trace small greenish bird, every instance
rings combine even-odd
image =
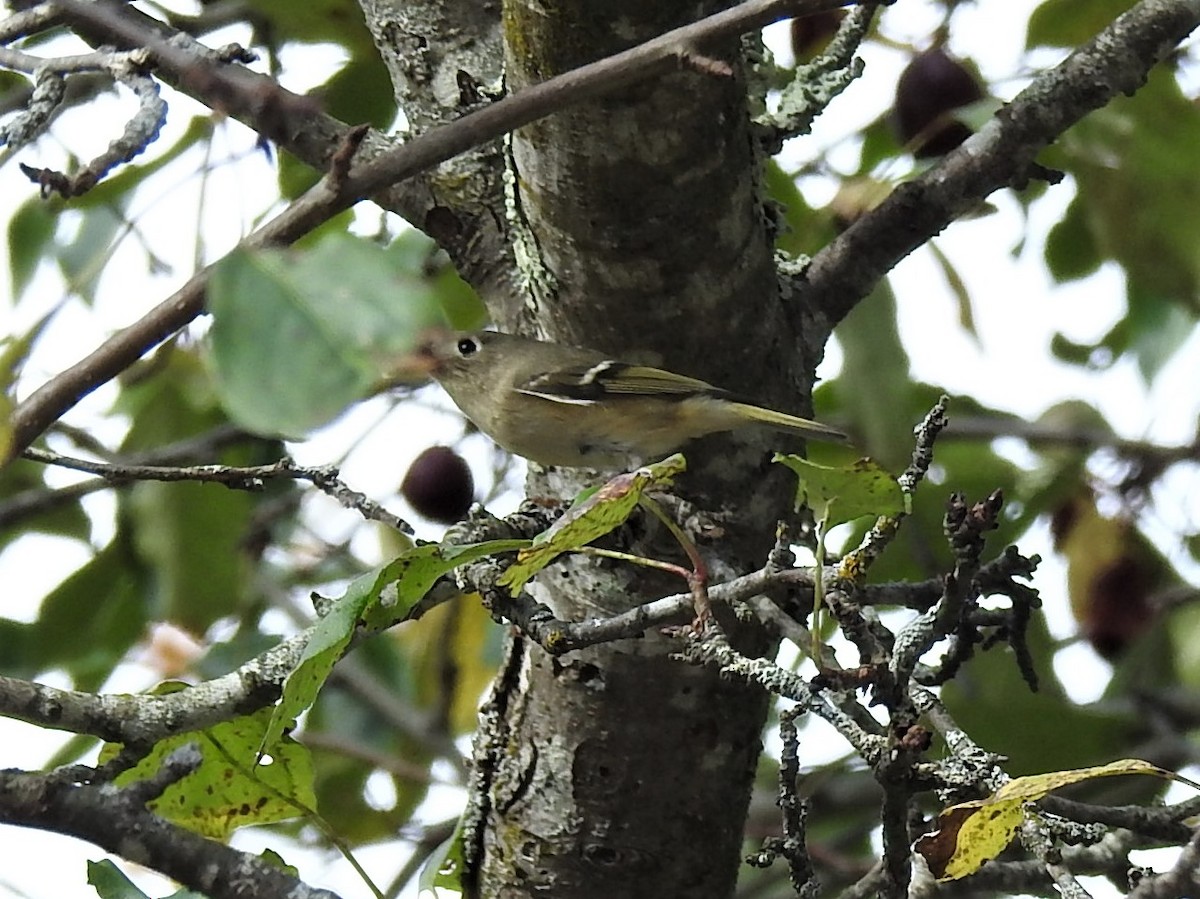
[[[601,352],[489,331],[468,333],[442,330],[431,332],[402,367],[426,374],[438,381],[462,412],[482,431],[508,451],[545,466],[608,468],[664,457],[692,439],[754,423],[810,438],[843,441],[847,436],[832,427],[756,405],[701,380],[652,367],[614,361]]]

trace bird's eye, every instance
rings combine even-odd
[[[471,356],[479,350],[479,343],[473,338],[465,337],[458,340],[456,347],[459,354],[464,357]]]

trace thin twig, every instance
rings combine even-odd
[[[86,460],[36,448],[28,448],[20,454],[25,459],[98,475],[113,484],[125,484],[136,481],[217,483],[232,489],[254,491],[261,490],[264,481],[275,478],[289,478],[308,481],[347,508],[361,513],[365,519],[380,522],[404,534],[413,534],[411,526],[362,493],[351,489],[339,478],[337,469],[329,466],[309,467],[297,465],[290,457],[284,457],[273,463],[256,466],[235,466],[211,464],[191,466],[173,466],[124,464]]]

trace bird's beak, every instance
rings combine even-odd
[[[419,334],[412,350],[392,361],[387,367],[385,379],[391,386],[412,386],[429,381],[442,365],[436,350],[444,333],[444,329],[431,329]]]

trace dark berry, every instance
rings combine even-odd
[[[983,98],[983,93],[976,79],[962,63],[948,55],[943,49],[935,47],[915,57],[898,79],[893,114],[893,123],[902,144],[911,148],[916,157],[930,157],[944,154],[961,144],[971,133],[969,128],[949,115],[954,109],[971,104]]]
[[[432,446],[423,451],[411,464],[401,484],[401,493],[414,510],[424,517],[439,523],[451,524],[464,518],[474,498],[474,486],[472,473],[466,461],[448,446]]]

